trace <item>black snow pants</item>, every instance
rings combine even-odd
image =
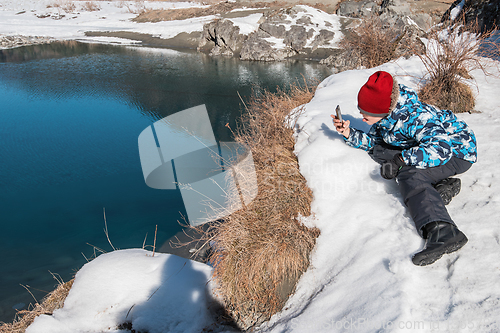
[[[406,166],[402,168],[396,178],[398,183],[401,194],[419,233],[423,237],[423,226],[431,222],[440,221],[447,222],[455,225],[448,213],[440,195],[433,185],[442,180],[457,174],[463,173],[471,167],[473,163],[454,157],[452,157],[446,164],[434,167],[424,169],[420,169],[413,166]],[[401,152],[397,147],[376,145],[370,155],[374,161],[380,164],[390,160],[397,154]]]

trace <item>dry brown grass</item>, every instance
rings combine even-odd
[[[101,7],[99,3],[95,1],[87,1],[82,4],[81,9],[83,11],[97,11],[101,10]]]
[[[28,308],[28,310],[21,310],[17,312],[16,317],[12,323],[2,323],[0,326],[0,333],[24,333],[27,327],[34,321],[36,317],[42,314],[50,315],[57,309],[62,308],[62,307],[72,285],[74,280],[71,280],[65,283],[60,283],[57,288],[46,296],[41,303],[37,303],[33,306]]]
[[[448,109],[458,113],[472,111],[475,105],[475,97],[469,85],[464,80],[473,79],[470,74],[471,70],[481,69],[486,74],[491,74],[484,64],[486,57],[495,57],[499,59],[499,52],[498,45],[488,48],[488,39],[492,32],[480,33],[480,27],[476,24],[463,27],[454,25],[442,30],[429,33],[429,42],[425,52],[419,55],[428,73],[423,78],[425,83],[419,91],[420,99],[428,104],[432,104],[442,109]]]
[[[249,1],[241,3],[221,1],[212,4],[208,7],[202,8],[181,8],[165,10],[148,10],[142,12],[132,20],[136,22],[157,22],[164,21],[181,20],[212,15],[225,14],[235,9],[244,7],[249,8],[268,8],[272,9],[289,7],[292,5],[284,1],[277,0],[272,2]],[[330,12],[329,6],[319,3],[313,5],[313,7]]]
[[[347,34],[345,36],[340,43],[340,47],[346,51],[345,57],[349,59],[351,63],[349,67],[356,68],[363,66],[367,68],[375,67],[397,58],[404,54],[400,52],[396,52],[406,33],[397,29],[394,26],[382,21],[378,16],[374,16],[365,19],[355,28]],[[410,45],[404,45],[407,50],[418,48]]]
[[[132,20],[136,22],[154,22],[178,20],[183,20],[193,18],[226,13],[236,8],[240,7],[240,5],[234,2],[220,2],[204,8],[182,8],[166,10],[151,10],[143,12]],[[263,3],[255,3],[254,6],[255,7]]]
[[[300,216],[309,216],[312,194],[298,168],[297,158],[293,152],[294,146],[293,129],[285,125],[287,121],[300,113],[302,109],[297,107],[308,102],[313,96],[312,90],[294,85],[288,92],[280,91],[276,93],[265,92],[253,98],[248,107],[248,113],[242,120],[242,125],[235,133],[235,141],[248,145],[251,149],[256,169],[258,185],[258,195],[248,206],[234,213],[208,231],[209,236],[215,243],[210,259],[214,266],[214,277],[218,285],[218,292],[224,301],[226,309],[241,328],[246,329],[268,319],[282,308],[289,294],[293,289],[297,280],[309,265],[309,255],[319,234],[318,229],[309,229],[299,222]],[[290,118],[290,111],[296,109]]]
[[[76,10],[76,6],[72,1],[66,0],[57,0],[53,3],[47,6],[47,8],[51,8],[51,7],[55,8],[59,8],[68,13],[70,13]]]
[[[464,83],[454,80],[446,82],[438,80],[432,80],[420,89],[419,94],[420,100],[425,103],[434,105],[441,109],[445,109],[450,110],[456,113],[473,111],[475,104],[475,97],[470,87]]]

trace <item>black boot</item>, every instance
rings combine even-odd
[[[447,205],[451,202],[452,198],[456,196],[460,192],[461,186],[461,180],[458,178],[446,178],[433,185],[439,193],[445,205]]]
[[[451,253],[457,251],[467,243],[468,239],[459,229],[450,223],[442,222],[432,222],[424,226],[424,238],[426,238],[426,242],[423,250],[413,256],[412,260],[415,265],[421,266],[425,266],[433,263],[442,257],[443,254]]]

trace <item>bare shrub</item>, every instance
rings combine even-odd
[[[210,6],[199,8],[198,7],[186,8],[149,10],[140,14],[132,20],[135,22],[154,22],[178,20],[183,20],[198,17],[223,14],[230,12],[234,9],[243,7],[240,3],[228,1],[216,1],[215,3],[211,3]],[[275,8],[281,8],[286,6],[286,3],[278,1],[274,1],[272,2],[249,2],[245,3],[245,8],[260,8],[264,7]]]
[[[294,85],[289,92],[280,91],[273,93],[266,91],[259,95],[254,96],[242,121],[242,126],[235,132],[235,141],[246,144],[251,148],[257,175],[258,195],[249,205],[227,217],[223,223],[217,224],[207,231],[208,236],[214,244],[210,260],[214,266],[214,278],[218,285],[218,293],[224,301],[226,309],[241,328],[246,329],[268,319],[282,308],[287,298],[294,288],[297,280],[309,265],[309,254],[315,244],[315,239],[319,234],[318,229],[309,229],[299,222],[300,216],[309,216],[312,194],[298,168],[297,158],[293,152],[294,146],[293,129],[285,124],[302,110],[299,106],[309,101],[313,94],[312,90]],[[290,115],[290,110],[294,110],[294,114]]]
[[[47,5],[47,8],[59,8],[68,13],[75,11],[76,7],[76,6],[72,1],[66,0],[57,0],[51,4]]]
[[[406,32],[398,30],[395,26],[383,21],[377,16],[372,16],[364,20],[355,28],[346,34],[340,43],[340,47],[346,51],[344,57],[351,62],[349,67],[353,68],[357,68],[361,66],[368,68],[376,67],[400,56],[396,51],[398,46]]]
[[[60,282],[57,288],[46,296],[41,303],[37,303],[27,310],[20,310],[16,315],[16,317],[12,323],[2,323],[0,326],[0,333],[24,333],[27,327],[34,321],[36,317],[42,314],[52,314],[57,309],[62,308],[65,300],[74,281],[73,279],[65,283]]]
[[[442,109],[448,109],[454,112],[468,112],[473,110],[475,103],[475,99],[470,87],[464,82],[468,79],[473,79],[469,72],[480,68],[486,74],[491,74],[485,66],[486,57],[498,57],[498,47],[486,47],[490,43],[488,39],[491,35],[491,31],[482,34],[476,22],[474,25],[464,26],[453,25],[439,31],[433,31],[428,34],[429,40],[427,44],[426,51],[419,56],[424,65],[427,72],[423,78],[424,83],[418,94],[422,101],[436,106]]]
[[[76,6],[73,1],[68,1],[64,3],[63,4],[61,7],[65,12],[70,13],[75,11],[76,10]]]
[[[135,11],[132,13],[141,14],[146,13],[150,11],[147,7],[144,0],[136,0],[135,3]],[[130,7],[129,10],[130,12]]]
[[[469,86],[462,82],[453,80],[449,81],[443,81],[439,79],[431,80],[419,91],[419,98],[425,103],[434,105],[441,109],[447,109],[457,113],[472,111],[475,105],[475,98],[471,89]]]
[[[85,1],[87,2],[83,3],[82,8],[83,11],[99,11],[101,8],[101,6],[97,3],[94,1]]]

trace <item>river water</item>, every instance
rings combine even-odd
[[[35,302],[27,287],[38,301],[58,283],[52,275],[67,282],[88,259],[103,251],[112,251],[104,231],[106,217],[109,238],[115,248],[141,248],[144,244],[152,246],[156,225],[158,230],[156,243],[160,244],[182,229],[179,224],[185,212],[180,194],[174,190],[154,190],[145,185],[138,153],[138,137],[141,131],[158,120],[179,111],[202,104],[206,105],[217,141],[229,141],[232,133],[225,125],[234,126],[243,109],[239,94],[244,99],[251,95],[251,90],[266,88],[273,91],[278,87],[285,88],[291,83],[306,80],[321,80],[331,73],[328,69],[315,63],[299,62],[273,63],[241,62],[235,59],[209,57],[203,54],[162,49],[137,48],[68,42],[0,51],[0,307],[0,321],[12,321],[15,309],[22,309]]]

